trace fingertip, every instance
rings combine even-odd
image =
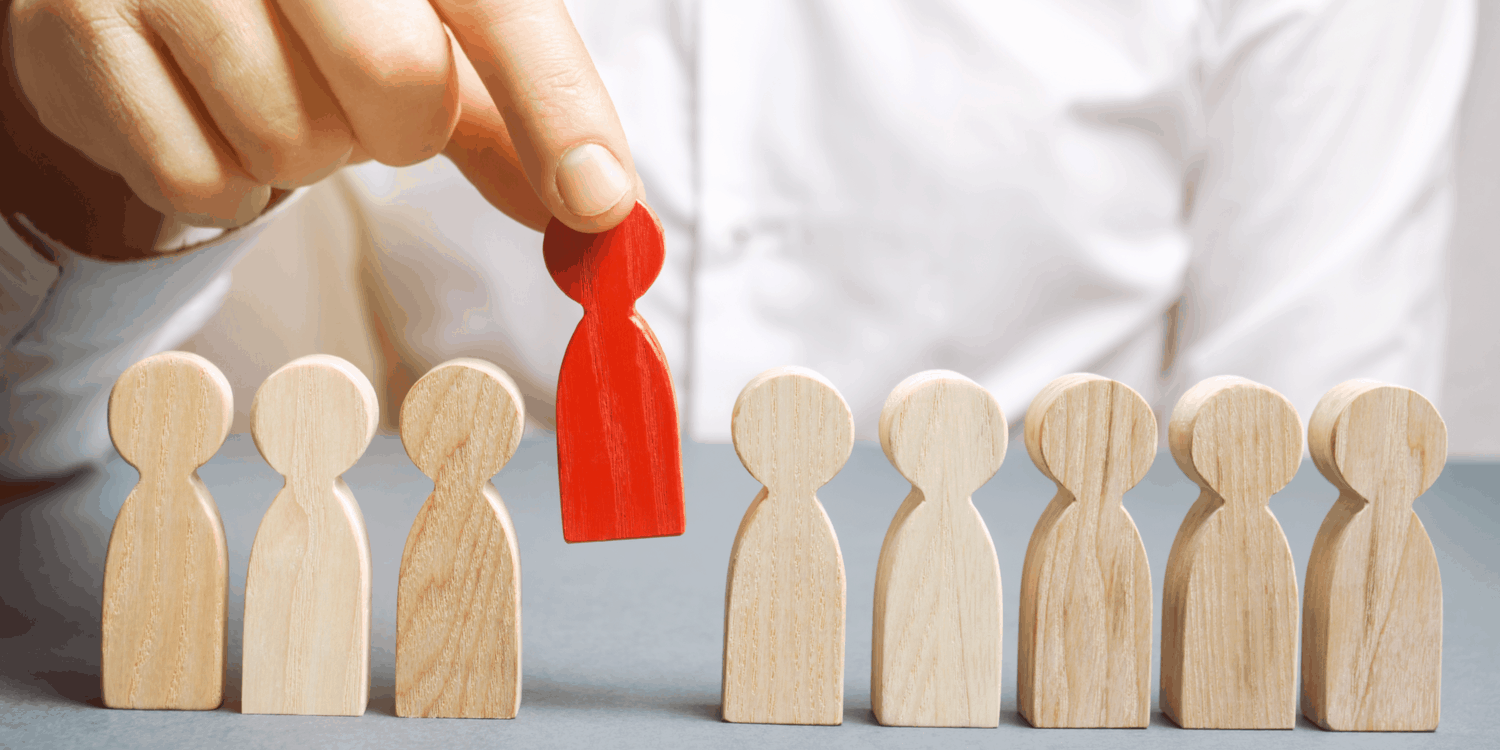
[[[624,221],[630,214],[637,202],[633,197],[628,196],[613,207],[604,213],[593,217],[577,217],[564,214],[560,215],[554,212],[553,217],[577,231],[589,234],[596,234],[608,231],[614,228]]]
[[[604,215],[621,202],[632,189],[633,181],[619,161],[609,149],[599,143],[582,143],[568,150],[559,160],[555,180],[560,197],[567,211],[575,217],[586,219]]]
[[[200,210],[202,205],[180,206],[170,206],[164,213],[179,222],[190,226],[229,229],[241,227],[259,217],[269,203],[272,195],[272,187],[268,185],[255,185],[243,193],[237,203],[225,202],[222,207],[216,206],[214,211],[206,212]]]
[[[245,196],[240,203],[232,220],[235,227],[247,224],[260,216],[270,202],[273,189],[270,185],[261,184],[253,187]]]
[[[596,233],[608,230],[619,224],[632,210],[638,198],[639,178],[627,172],[619,159],[603,144],[588,142],[573,147],[559,159],[555,180],[561,210],[553,212],[559,220],[578,231]]]

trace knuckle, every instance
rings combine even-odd
[[[555,64],[548,65],[539,71],[534,79],[535,88],[540,95],[547,99],[577,100],[584,97],[592,88],[590,78],[585,71],[578,66],[559,61]]]
[[[379,161],[390,166],[405,166],[423,161],[436,155],[446,143],[443,133],[434,127],[415,127],[405,129],[398,133],[388,133],[383,138],[362,141],[372,156]]]
[[[380,44],[378,50],[361,61],[367,76],[380,88],[431,96],[430,90],[441,91],[446,86],[451,73],[452,59],[446,36],[440,33],[435,35],[407,34]]]
[[[381,84],[380,106],[363,108],[354,121],[359,139],[377,159],[388,164],[399,165],[411,163],[433,156],[445,145],[457,117],[458,107],[456,72],[444,47],[440,62],[404,63],[385,61],[388,70],[379,76]]]
[[[531,79],[530,106],[538,115],[548,118],[567,118],[576,116],[579,111],[591,111],[594,87],[588,74],[574,66],[560,64],[547,66],[537,71]]]
[[[346,128],[320,129],[309,127],[277,127],[269,125],[253,129],[247,144],[238,148],[241,159],[251,178],[259,183],[286,186],[298,185],[312,175],[318,175],[342,161],[349,151],[352,140]]]
[[[426,118],[413,120],[398,133],[393,133],[383,159],[386,163],[398,166],[418,162],[433,156],[445,146],[451,130],[452,120],[443,109],[431,110]]]
[[[423,160],[437,154],[446,142],[458,114],[457,71],[446,33],[426,35],[413,33],[375,45],[380,51],[366,56],[360,65],[370,90],[360,104],[346,110],[358,139],[379,162],[398,166]]]

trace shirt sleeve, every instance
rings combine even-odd
[[[1473,47],[1475,9],[1469,0],[1398,0],[1370,3],[1311,0],[1251,0],[1207,4],[1201,34],[1202,159],[1187,200],[1187,221],[1194,249],[1178,318],[1180,326],[1171,374],[1175,393],[1210,375],[1238,373],[1286,394],[1305,420],[1324,391],[1348,378],[1367,377],[1402,384],[1437,399],[1442,380],[1446,333],[1446,252],[1453,208],[1455,131]]]
[[[0,341],[9,342],[35,317],[46,295],[59,276],[59,270],[54,259],[25,241],[8,222],[0,217]]]
[[[113,454],[107,428],[107,405],[110,388],[125,368],[142,358],[174,348],[194,334],[217,309],[229,287],[229,270],[304,191],[291,193],[251,223],[180,252],[132,262],[101,261],[78,254],[37,230],[24,216],[0,222],[0,479],[15,481],[65,476]],[[194,234],[189,231],[173,233],[172,243]]]

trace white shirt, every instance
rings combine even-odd
[[[1055,376],[1085,369],[1120,379],[1148,397],[1163,418],[1182,389],[1211,374],[1241,374],[1285,393],[1305,419],[1324,390],[1349,377],[1382,378],[1438,397],[1446,320],[1443,277],[1452,199],[1452,150],[1472,47],[1474,8],[1468,0],[1344,3],[1321,0],[875,3],[617,3],[595,0],[570,6],[621,117],[651,202],[667,229],[667,268],[638,306],[662,342],[676,379],[688,434],[697,439],[726,440],[733,401],[746,381],[773,365],[802,364],[826,374],[851,403],[859,436],[872,438],[886,393],[912,372],[940,366],[962,372],[993,391],[1014,426],[1032,397]],[[439,159],[399,171],[371,164],[344,172],[368,229],[375,306],[399,351],[427,366],[461,354],[493,359],[518,379],[532,413],[545,424],[562,352],[581,312],[544,273],[539,236],[490,209],[449,163]],[[31,472],[87,457],[26,454],[55,424],[18,420],[14,397],[8,431],[35,432],[0,457]],[[105,340],[118,326],[121,308],[93,300],[58,315]],[[71,364],[59,361],[24,375],[33,393],[47,390]],[[105,390],[129,359],[118,356],[87,374]],[[32,324],[33,356],[46,358],[50,329]],[[153,276],[164,290],[187,285],[183,275],[166,268]],[[240,229],[197,253],[252,240]],[[104,430],[103,412],[76,427]]]

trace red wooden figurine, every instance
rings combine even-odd
[[[662,270],[665,257],[662,231],[652,211],[639,202],[625,220],[614,229],[600,234],[579,233],[553,218],[544,235],[544,258],[552,278],[569,297],[582,305],[585,312],[566,349],[559,376],[556,406],[559,477],[564,538],[568,543],[683,534],[685,526],[679,430],[674,388],[661,346],[634,306]]]

